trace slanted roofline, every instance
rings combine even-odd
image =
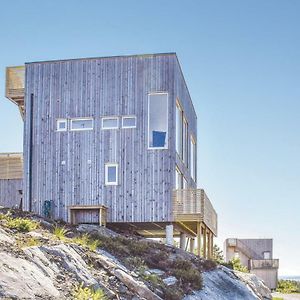
[[[25,65],[28,64],[32,64],[39,63],[37,64],[46,63],[60,62],[69,61],[86,60],[105,59],[116,58],[120,58],[125,57],[123,58],[138,57],[144,58],[148,57],[163,56],[176,56],[176,57],[178,60],[176,52],[170,52],[168,53],[159,53],[147,54],[143,54],[123,55],[110,56],[96,57],[88,57],[80,58],[64,59],[50,60],[42,61],[26,62]]]

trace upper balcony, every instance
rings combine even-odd
[[[179,190],[174,190],[173,195],[173,217],[175,222],[189,223],[202,222],[210,229],[215,236],[217,235],[217,214],[210,201],[203,189],[181,189]]]
[[[258,260],[253,259],[249,260],[249,266],[250,270],[253,269],[278,269],[279,267],[279,259],[264,259]]]
[[[6,70],[6,88],[5,95],[6,97],[17,105],[18,105],[22,117],[24,120],[25,108],[24,104],[25,86],[25,67],[23,66],[17,66],[15,67],[7,67]]]

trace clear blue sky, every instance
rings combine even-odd
[[[219,245],[227,237],[274,237],[275,257],[281,258],[280,274],[300,274],[300,157],[300,0],[280,0],[158,1],[52,1],[1,1],[0,20],[0,151],[22,151],[22,122],[15,106],[4,99],[4,68],[9,65],[19,65],[29,61],[99,56],[177,51],[198,116],[198,158],[199,186],[204,187],[219,213]]]

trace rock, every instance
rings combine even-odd
[[[172,276],[170,276],[164,279],[163,280],[164,283],[168,286],[175,285],[177,282],[178,281],[176,277]]]
[[[11,236],[9,236],[1,227],[0,230],[0,242],[5,242],[11,244],[15,243],[15,239]]]
[[[166,273],[165,272],[159,269],[150,269],[147,271],[151,274],[154,274],[158,276],[162,276]]]
[[[105,227],[97,225],[85,224],[80,224],[79,226],[78,224],[77,230],[80,232],[89,233],[93,233],[98,234],[102,236],[111,237],[115,237],[120,236],[120,235],[113,231]]]

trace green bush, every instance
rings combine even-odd
[[[278,283],[277,292],[284,293],[300,293],[300,282],[295,281],[291,280],[279,280]]]
[[[242,272],[249,273],[248,268],[242,265],[240,259],[241,258],[236,257],[232,258],[229,262],[229,265],[232,265],[233,270],[239,271]]]
[[[77,244],[82,246],[83,247],[89,248],[91,251],[95,251],[100,245],[100,241],[99,240],[95,240],[91,238],[90,237],[88,234],[84,234],[79,236],[78,236],[73,239],[73,241]]]
[[[59,240],[64,240],[66,236],[66,235],[69,231],[64,227],[60,227],[56,225],[54,228],[53,233]]]
[[[6,225],[8,228],[15,229],[21,232],[28,232],[37,229],[39,224],[35,221],[29,219],[19,218],[15,218],[15,219],[8,217],[6,220]]]
[[[100,289],[96,290],[91,287],[84,287],[83,284],[81,284],[76,287],[75,288],[73,294],[74,299],[79,300],[105,300],[106,298],[104,292]]]

